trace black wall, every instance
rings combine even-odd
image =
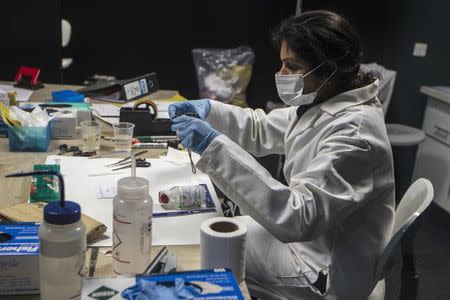
[[[348,17],[358,31],[364,46],[366,62],[375,61],[389,68],[397,71],[397,77],[394,94],[387,115],[387,121],[401,123],[421,128],[426,97],[419,93],[420,85],[450,85],[450,76],[447,71],[450,67],[450,50],[448,14],[450,7],[450,2],[443,0],[398,0],[394,1],[384,0],[375,1],[333,0],[304,0],[304,9],[329,9],[343,14]],[[426,57],[414,57],[412,54],[415,41],[428,43],[428,49]]]
[[[237,0],[219,1],[196,0],[176,1],[141,1],[131,0],[125,1],[82,0],[78,1],[62,1],[63,17],[71,22],[73,32],[71,42],[63,51],[65,57],[74,57],[74,62],[64,74],[65,82],[80,83],[89,76],[96,73],[114,75],[121,79],[153,71],[157,72],[162,89],[176,89],[189,98],[198,98],[197,81],[191,53],[191,49],[200,47],[217,48],[232,48],[241,45],[248,45],[255,51],[256,57],[253,76],[248,92],[250,106],[263,106],[267,100],[276,98],[276,91],[274,83],[274,74],[279,67],[279,55],[271,45],[269,31],[284,18],[294,13],[296,1],[258,0],[241,1]]]
[[[2,1],[2,7],[0,21],[0,80],[13,81],[17,71],[21,65],[36,67],[41,69],[40,79],[44,82],[58,83],[61,82],[61,24],[60,17],[61,11],[60,0],[31,1],[23,0],[16,0],[12,1]]]

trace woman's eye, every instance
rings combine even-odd
[[[301,69],[301,66],[296,65],[294,64],[286,63],[286,67],[290,70],[293,71],[297,71]]]

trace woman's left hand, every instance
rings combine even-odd
[[[214,138],[221,134],[221,133],[211,127],[207,122],[200,119],[183,115],[173,119],[171,129],[176,132],[178,137],[181,139],[182,145],[186,148],[191,150],[198,154],[202,154]]]

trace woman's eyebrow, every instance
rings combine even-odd
[[[294,59],[292,58],[285,58],[283,59],[282,60],[283,63],[288,63],[296,66],[300,66],[300,67],[303,65]]]

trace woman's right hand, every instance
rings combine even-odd
[[[211,108],[210,100],[206,99],[201,100],[183,101],[169,105],[169,109],[168,111],[170,119],[174,119],[176,117],[181,114],[192,113],[196,113],[203,121],[207,116]]]

